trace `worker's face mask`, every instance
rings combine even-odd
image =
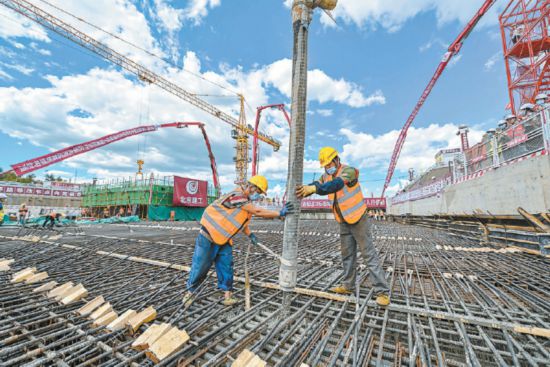
[[[262,196],[259,192],[258,188],[257,188],[254,186],[250,186],[250,193],[248,196],[249,200],[253,201],[257,201],[261,199],[262,197]]]
[[[261,199],[261,195],[259,193],[255,192],[248,196],[249,200],[253,201],[257,201]]]
[[[333,166],[325,169],[327,174],[331,175],[335,174],[337,170],[336,166]]]

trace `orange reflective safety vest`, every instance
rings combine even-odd
[[[359,182],[357,181],[353,186],[349,187],[346,185],[339,191],[333,194],[329,194],[329,197],[332,202],[332,209],[334,216],[338,222],[341,222],[341,218],[336,208],[336,201],[337,203],[341,214],[345,222],[349,224],[357,223],[365,213],[367,209]],[[322,177],[322,182],[328,182],[334,180],[331,175],[325,173]],[[346,166],[341,165],[336,174],[335,177],[339,177]]]
[[[219,245],[223,245],[227,243],[232,244],[231,238],[238,233],[246,224],[253,215],[243,209],[238,207],[234,208],[228,208],[223,205],[223,202],[233,194],[243,194],[238,191],[234,191],[221,197],[208,206],[203,214],[200,223],[208,232],[213,242]]]

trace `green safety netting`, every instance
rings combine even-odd
[[[177,221],[200,221],[205,208],[180,207],[160,206],[156,206],[150,205],[148,208],[148,219],[152,221],[158,221],[169,220],[171,211],[174,211],[175,216],[173,217]]]

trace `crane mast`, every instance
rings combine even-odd
[[[172,82],[112,49],[106,45],[42,9],[25,0],[0,0],[0,4],[16,12],[89,50],[109,61],[136,75],[141,80],[158,86],[166,91],[217,118],[233,126],[239,133],[241,140],[246,140],[247,148],[246,152],[242,149],[244,145],[238,142],[235,160],[237,171],[237,181],[241,180],[246,177],[248,161],[248,135],[253,136],[255,131],[239,120]],[[275,152],[279,150],[281,143],[266,135],[258,136],[259,140],[272,146]],[[241,120],[244,112],[241,106]]]

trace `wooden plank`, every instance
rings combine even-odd
[[[102,305],[93,312],[90,316],[91,319],[96,320],[103,316],[104,315],[112,311],[111,303],[107,302],[106,303]]]
[[[243,367],[247,366],[248,362],[256,355],[247,349],[244,349],[237,357],[233,362],[230,367]]]
[[[14,262],[16,261],[13,259],[8,259],[2,258],[0,261],[0,266],[6,265],[10,265]]]
[[[129,318],[130,318],[136,315],[136,311],[131,309],[128,310],[124,312],[124,313],[107,325],[107,329],[114,331],[120,330],[124,328]]]
[[[61,301],[62,304],[67,305],[75,302],[80,300],[80,299],[84,298],[88,295],[88,291],[82,286],[81,287],[77,286],[72,292],[64,297]]]
[[[153,321],[157,317],[157,312],[151,305],[145,309],[128,319],[127,325],[129,326],[132,333],[134,333],[145,323]]]
[[[62,292],[58,293],[54,298],[55,300],[60,301],[67,296],[73,292],[81,288],[83,288],[83,286],[82,284],[78,284],[74,286],[66,289]]]
[[[33,284],[48,278],[48,273],[46,272],[41,272],[35,274],[29,278],[25,280],[25,283],[28,284]]]
[[[58,283],[55,281],[51,281],[49,282],[44,284],[36,288],[33,291],[31,291],[36,293],[49,291],[56,287]]]
[[[69,287],[73,287],[74,285],[74,283],[70,281],[69,281],[57,287],[50,291],[47,295],[48,298],[52,298],[68,289]]]
[[[139,350],[145,350],[169,330],[171,329],[171,325],[166,323],[156,324],[152,325],[137,339],[132,344],[132,348]]]
[[[528,212],[524,209],[520,207],[518,207],[518,211],[524,218],[535,226],[539,231],[547,233],[550,233],[550,226],[545,224],[541,221],[534,215]]]
[[[33,276],[36,271],[36,267],[28,267],[14,274],[11,281],[12,283],[16,283],[21,282]]]
[[[103,296],[98,296],[92,300],[87,303],[82,307],[76,311],[79,315],[86,315],[91,313],[99,307],[105,302]]]
[[[105,326],[112,322],[114,320],[118,317],[117,313],[113,311],[110,311],[110,312],[102,316],[96,320],[94,321],[93,325],[94,327]]]
[[[543,337],[550,339],[550,329],[547,329],[535,327],[527,327],[518,325],[512,330],[519,333],[521,333],[526,334]]]
[[[0,272],[6,272],[10,270],[11,270],[11,268],[9,264],[1,264],[0,267]]]
[[[160,362],[174,353],[182,347],[190,338],[185,330],[180,330],[175,327],[173,327],[169,330],[152,344],[146,352],[146,354],[150,359],[156,363]]]

